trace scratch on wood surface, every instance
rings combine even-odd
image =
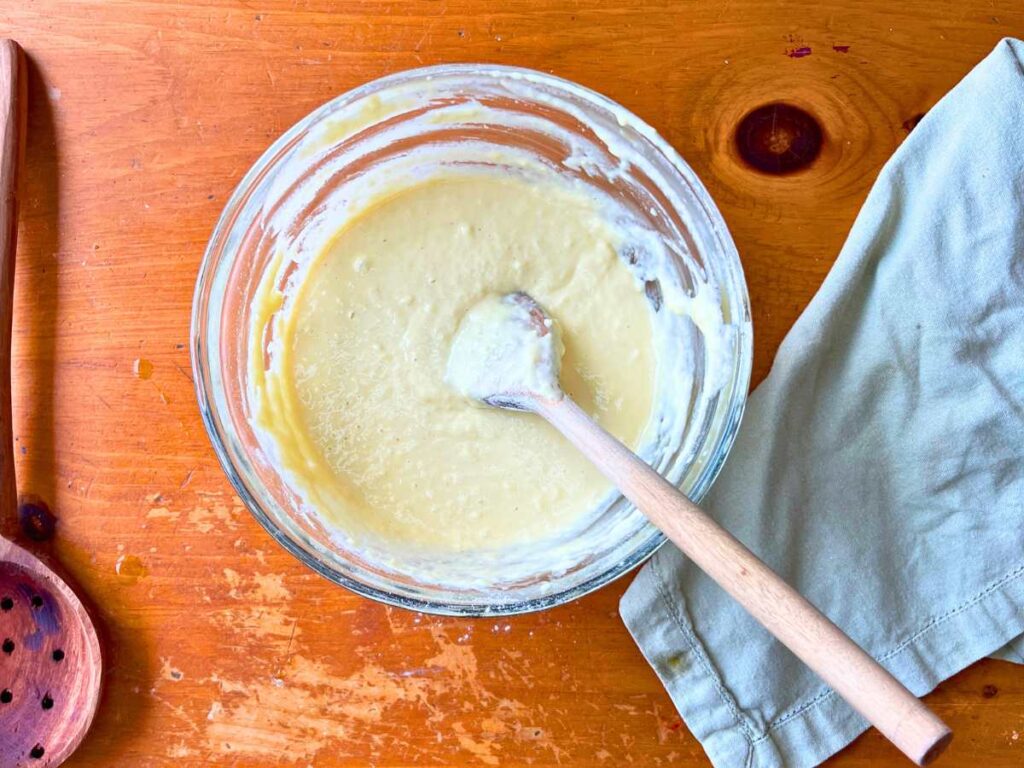
[[[499,763],[508,742],[530,742],[561,760],[564,753],[550,738],[546,730],[533,724],[538,713],[517,701],[495,695],[485,687],[474,649],[449,638],[440,622],[427,628],[436,650],[420,667],[390,669],[380,662],[376,647],[356,649],[362,666],[349,675],[336,675],[331,664],[304,656],[297,621],[288,622],[267,603],[277,589],[276,581],[269,589],[228,569],[224,576],[238,597],[259,592],[264,602],[255,615],[247,615],[248,605],[220,614],[217,625],[245,636],[271,631],[280,643],[284,660],[266,677],[252,682],[214,673],[205,683],[213,684],[220,695],[207,714],[206,740],[211,756],[233,755],[301,762],[314,760],[324,748],[335,754],[348,754],[346,744],[371,745],[375,754],[387,748],[391,739],[402,736],[381,725],[390,709],[401,708],[406,722],[409,710],[442,741],[453,737],[459,748],[485,766]],[[461,702],[455,711],[452,702]]]
[[[223,712],[223,705],[218,701],[213,702],[207,715],[207,720],[211,722],[220,717]]]
[[[199,733],[199,728],[183,706],[172,704],[156,692],[156,688],[150,690],[150,696],[155,700],[169,709],[175,716],[179,720],[189,728],[192,732]]]
[[[325,664],[294,655],[288,661],[282,672],[283,686],[269,680],[248,683],[220,680],[219,687],[226,700],[210,710],[206,735],[211,752],[222,755],[243,753],[294,762],[311,760],[328,745],[344,753],[343,740],[360,730],[358,725],[379,722],[387,709],[401,702],[425,701],[426,681],[403,682],[388,674],[383,668],[371,663],[355,674],[345,677],[333,675]]]
[[[212,501],[195,506],[185,514],[183,532],[211,533],[216,530],[231,531],[237,530],[244,512],[244,507],[238,498],[233,496],[230,504],[219,501]],[[177,523],[182,517],[182,511],[160,503],[164,500],[162,495],[158,493],[147,496],[147,501],[156,505],[148,509],[145,515],[147,520],[167,519]],[[182,489],[187,485],[195,470],[191,470],[179,488]],[[200,494],[201,497],[210,497],[212,494]],[[176,524],[175,533],[179,529]]]
[[[242,512],[241,504],[238,502],[230,507],[222,503],[218,503],[207,506],[201,505],[190,510],[187,516],[187,520],[191,527],[201,533],[210,533],[220,526],[229,531],[237,529],[239,516]]]
[[[478,740],[469,735],[464,725],[460,722],[455,722],[451,726],[460,746],[483,763],[489,765],[497,765],[501,762],[496,751],[500,747],[492,741],[486,741]]]
[[[178,743],[171,746],[167,749],[166,754],[168,758],[182,758],[189,757],[193,754],[193,750],[187,746],[184,741],[179,741]]]
[[[262,600],[269,602],[291,600],[292,594],[284,585],[284,576],[280,574],[263,574],[257,573],[253,575],[254,586],[249,596],[250,599]]]
[[[437,654],[425,660],[428,666],[436,666],[446,670],[454,680],[476,692],[478,698],[487,698],[488,694],[483,688],[478,676],[478,667],[475,653],[470,646],[457,644],[449,640],[443,629],[437,625],[430,627],[430,633],[439,650]]]
[[[267,566],[266,552],[261,549],[255,549],[250,546],[248,541],[243,536],[234,541],[233,547],[244,555],[254,558],[260,566]]]
[[[146,519],[164,519],[175,520],[179,519],[181,514],[179,510],[172,510],[167,507],[155,507],[148,510],[146,514]]]
[[[179,373],[186,379],[191,383],[195,384],[194,383],[192,376],[186,369],[179,364],[175,362],[174,366]]]
[[[284,584],[284,578],[283,574],[265,573],[254,573],[250,581],[232,568],[223,568],[223,574],[229,589],[228,596],[233,599],[259,602],[264,603],[278,603],[290,600],[293,596]]]
[[[296,619],[287,612],[267,606],[253,605],[246,605],[236,608],[221,609],[211,613],[211,622],[224,631],[234,631],[243,636],[246,643],[259,641],[262,645],[284,651],[297,635],[301,634],[301,629],[295,625]]]
[[[291,657],[298,621],[296,619],[293,623],[291,632],[288,643],[284,653],[284,660],[283,664],[287,664]],[[282,665],[279,665],[276,675],[272,682],[279,687],[284,684],[280,677]]]

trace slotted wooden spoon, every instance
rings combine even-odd
[[[464,394],[496,407],[534,413],[545,419],[586,456],[648,519],[780,641],[913,761],[923,766],[935,759],[953,738],[949,728],[893,676],[745,546],[636,455],[607,432],[562,391],[558,382],[560,357],[554,325],[542,307],[524,292],[486,299],[466,315],[453,342],[447,381]]]
[[[40,768],[59,765],[79,746],[93,719],[99,699],[102,663],[97,633],[81,601],[61,578],[27,551],[0,536],[0,765],[4,768]],[[23,159],[27,109],[25,60],[19,46],[10,40],[0,40],[0,277],[0,515],[14,517],[17,513],[17,494],[14,470],[11,395],[11,339],[17,217],[18,176]]]

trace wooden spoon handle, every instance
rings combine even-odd
[[[922,766],[943,752],[953,735],[948,727],[895,678],[747,548],[615,438],[608,434],[568,397],[558,402],[538,401],[536,412],[551,423],[597,466],[646,517],[780,641],[911,759]]]
[[[0,515],[13,516],[16,510],[17,498],[14,465],[14,453],[11,398],[11,347],[15,257],[18,221],[18,184],[24,157],[24,140],[26,129],[27,99],[24,55],[19,46],[11,40],[0,40]]]

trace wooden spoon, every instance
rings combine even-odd
[[[452,345],[446,379],[462,393],[493,406],[536,413],[550,423],[581,451],[647,518],[779,640],[914,762],[927,765],[945,749],[953,735],[948,727],[895,678],[733,536],[592,419],[560,389],[558,378],[561,350],[557,328],[534,300],[522,292],[484,300],[465,315]]]
[[[16,768],[39,768],[59,765],[78,747],[91,723],[98,704],[101,676],[101,653],[96,631],[82,603],[66,583],[32,554],[0,537],[0,766]],[[0,514],[14,517],[18,511],[14,470],[11,395],[11,348],[13,289],[17,224],[17,182],[23,154],[27,99],[24,56],[13,41],[0,40],[0,275]]]

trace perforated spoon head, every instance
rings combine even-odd
[[[16,768],[40,768],[59,765],[77,748],[92,722],[99,700],[102,664],[100,647],[94,626],[81,602],[67,584],[33,555],[10,542],[0,538],[0,711],[0,765]]]

